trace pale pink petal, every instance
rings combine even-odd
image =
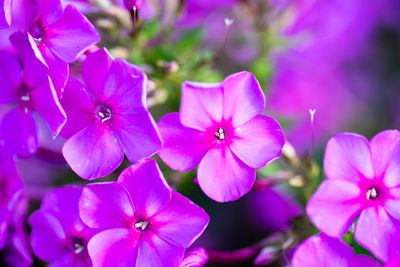
[[[261,88],[257,80],[252,73],[243,71],[229,76],[222,82],[223,90],[223,118],[226,120],[231,121],[233,126],[237,127],[243,124],[263,112],[265,108],[265,98]]]
[[[81,177],[89,180],[99,178],[109,174],[117,168],[121,163],[123,159],[123,152],[116,138],[107,124],[95,121],[69,139],[63,146],[63,154],[70,167]]]
[[[338,180],[330,180],[328,179],[323,182],[308,202],[306,209],[308,215],[315,226],[322,231],[331,236],[340,237],[345,234],[350,226],[359,214],[362,208],[358,199],[360,194],[360,190],[357,185],[348,181]]]
[[[344,180],[359,181],[362,177],[369,178],[374,178],[374,173],[372,165],[371,153],[367,139],[361,135],[350,133],[341,133],[330,139],[326,148],[324,160],[324,166],[326,175],[328,179],[340,179]]]
[[[224,146],[220,147],[216,147],[208,151],[207,153],[200,163],[198,170],[198,181],[201,188],[205,194],[216,201],[221,202],[233,201],[236,200],[249,192],[255,180],[255,169],[250,167],[249,167],[233,154],[228,147]]]
[[[182,86],[182,93],[180,111],[180,121],[184,126],[203,131],[213,126],[215,122],[219,122],[222,120],[223,104],[223,90],[220,83],[216,83],[184,82]]]
[[[207,152],[210,146],[209,138],[205,133],[192,128],[188,128],[182,125],[179,119],[179,113],[171,113],[164,116],[158,123],[158,127],[164,143],[163,147],[158,153],[162,160],[170,167],[175,170],[182,171],[188,171],[196,167]]]
[[[148,159],[124,170],[118,178],[118,183],[122,184],[130,194],[135,209],[135,213],[140,217],[149,217],[153,215],[165,206],[171,198],[171,190],[155,160]]]
[[[392,187],[394,188],[389,188],[388,191],[389,196],[386,198],[384,200],[383,204],[386,211],[392,216],[398,220],[400,220],[400,187]]]
[[[79,213],[83,222],[92,228],[106,229],[111,228],[124,228],[128,227],[134,214],[134,208],[130,197],[128,193],[122,185],[116,182],[108,182],[104,183],[98,183],[90,184],[84,187],[79,203]]]
[[[392,145],[391,152],[391,157],[387,159],[387,163],[386,169],[383,175],[384,175],[383,183],[388,187],[392,187],[399,186],[400,184],[400,137],[399,140]],[[385,149],[384,147],[381,149]]]

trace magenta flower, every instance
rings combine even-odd
[[[21,194],[23,188],[23,184],[19,175],[14,161],[12,157],[3,146],[0,146],[0,210],[0,251],[4,248],[7,239],[7,235],[12,217],[13,212],[15,208],[18,199]]]
[[[333,237],[343,236],[355,219],[359,216],[355,229],[355,238],[357,242],[369,249],[373,254],[381,260],[386,261],[399,253],[400,249],[400,212],[400,132],[396,130],[388,130],[378,134],[369,141],[362,136],[350,133],[342,133],[335,136],[328,142],[325,153],[324,166],[327,178],[320,186],[310,200],[307,206],[307,211],[312,221],[320,230]]]
[[[63,147],[63,155],[73,170],[84,179],[95,179],[109,174],[119,166],[124,157],[124,153],[131,162],[135,162],[151,156],[159,150],[162,144],[154,121],[146,107],[146,95],[147,77],[136,67],[120,59],[113,59],[104,48],[89,55],[82,65],[82,78],[85,84],[74,79],[70,79],[63,94],[62,103],[67,113],[68,121],[62,132],[63,137],[70,138]]]
[[[0,127],[0,137],[11,151],[20,157],[32,157],[36,152],[38,148],[38,138],[37,127],[34,116],[36,111],[45,119],[53,133],[53,137],[57,136],[66,121],[66,116],[58,100],[57,95],[48,74],[48,69],[43,60],[32,38],[26,34],[18,32],[9,37],[18,54],[19,58],[5,52],[0,53],[1,60],[0,67],[0,103],[17,105],[3,117]]]
[[[380,264],[369,257],[365,255],[356,255],[350,246],[344,242],[342,240],[330,237],[324,234],[321,234],[312,236],[306,240],[298,247],[293,256],[292,261],[292,267],[314,267],[318,266],[331,267],[376,267],[381,266]]]
[[[93,261],[93,266],[178,266],[183,258],[185,249],[189,247],[200,235],[205,229],[209,220],[208,215],[199,207],[178,193],[171,190],[154,160],[145,160],[144,162],[131,166],[122,173],[117,182],[97,183],[87,185],[83,191],[79,205],[81,218],[88,226],[100,230],[88,243],[89,254]]]
[[[100,37],[95,28],[86,17],[81,14],[72,4],[63,9],[62,5],[60,0],[36,0],[37,6],[37,11],[28,31],[32,35],[40,50],[44,59],[49,67],[50,75],[57,90],[59,95],[61,95],[61,90],[65,85],[68,78],[68,63],[75,62],[86,49],[100,40]]]
[[[232,201],[238,199],[250,190],[255,180],[255,169],[263,167],[280,156],[285,141],[281,126],[273,119],[260,113],[265,109],[265,99],[262,91],[255,77],[250,72],[241,72],[228,77],[221,83],[209,83],[187,82],[183,83],[180,113],[168,114],[162,118],[158,124],[165,146],[160,150],[159,154],[163,161],[173,169],[181,171],[188,171],[199,165],[197,174],[200,187],[210,198],[220,202]]]
[[[82,188],[74,186],[67,186],[55,189],[48,193],[42,201],[41,208],[33,213],[29,219],[29,222],[32,228],[32,233],[30,239],[31,246],[33,251],[37,257],[44,261],[51,262],[52,266],[92,266],[91,261],[88,255],[87,244],[89,240],[95,232],[84,224],[80,219],[78,207],[80,197],[82,192]]]
[[[12,0],[2,0],[0,4],[0,28],[6,28],[10,26],[11,22],[11,14]]]

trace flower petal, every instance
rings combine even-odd
[[[88,244],[88,250],[94,266],[126,267],[131,266],[135,266],[138,252],[138,243],[140,235],[137,231],[133,231],[128,229],[115,228],[102,231],[91,238]]]
[[[29,223],[32,228],[32,233],[30,239],[31,247],[36,256],[42,260],[47,261],[51,261],[61,257],[68,252],[67,248],[64,245],[66,239],[66,235],[62,226],[60,222],[57,218],[50,214],[45,212],[40,211],[36,211],[31,215],[29,219]]]
[[[355,238],[360,244],[364,246],[374,255],[379,259],[385,262],[399,254],[400,250],[400,243],[397,241],[400,240],[400,223],[387,214],[383,207],[379,206],[372,206],[365,209],[361,214],[357,223],[355,231]]]
[[[129,194],[121,184],[116,182],[109,182],[105,183],[98,183],[90,184],[84,187],[79,203],[79,211],[82,221],[90,227],[103,229],[114,228],[126,228],[134,214],[134,208]]]
[[[263,167],[280,156],[285,140],[282,129],[277,121],[265,115],[258,115],[246,123],[235,129],[234,136],[230,145],[231,150],[245,163],[251,167],[256,168],[261,168]]]
[[[149,232],[145,237],[140,240],[137,260],[136,267],[156,266],[161,267],[179,266],[179,263],[182,261],[184,253],[184,248],[178,247],[163,240],[156,235]]]
[[[383,204],[386,211],[392,216],[398,220],[400,220],[400,187],[393,187],[395,188],[390,188],[388,189],[389,197],[385,199]]]
[[[231,120],[234,127],[237,127],[243,124],[263,112],[265,108],[265,97],[257,80],[252,73],[243,71],[229,76],[222,82],[223,90],[223,118],[226,120]]]
[[[324,167],[327,178],[332,179],[338,179],[354,181],[359,181],[361,177],[370,178],[374,176],[372,165],[371,153],[367,139],[363,136],[351,133],[340,133],[329,140],[326,148],[324,160]]]
[[[200,267],[205,265],[208,261],[209,257],[205,249],[203,248],[194,248],[185,252],[185,255],[180,267]]]
[[[12,1],[10,0],[3,0],[2,4],[0,6],[0,28],[7,28],[10,26],[11,22],[11,13]]]
[[[97,95],[97,93],[101,88],[112,64],[113,60],[112,56],[111,56],[106,48],[103,48],[99,50],[88,55],[86,59],[82,62],[82,78],[87,87],[92,93],[93,95]]]
[[[222,118],[223,106],[223,91],[220,83],[205,83],[191,82],[185,81],[182,86],[182,94],[180,110],[180,121],[184,126],[203,131],[206,130],[214,124],[214,122],[220,122]]]
[[[122,184],[130,194],[137,215],[145,217],[149,217],[153,215],[165,206],[171,198],[171,190],[155,160],[147,159],[147,160],[129,167],[122,172],[118,179],[118,183]]]
[[[145,158],[151,157],[153,155],[161,148],[162,144],[161,138],[156,128],[156,124],[148,111],[140,114],[122,115],[115,116],[112,120],[111,125],[113,131],[128,159],[133,163],[137,162]]]
[[[179,113],[174,112],[166,115],[159,121],[158,126],[164,144],[159,153],[159,155],[164,162],[170,167],[175,170],[182,171],[188,171],[196,167],[207,152],[209,148],[209,143],[206,134],[192,128],[188,128],[182,125],[179,119]]]
[[[70,78],[65,88],[61,101],[61,103],[66,113],[67,117],[67,121],[60,134],[65,138],[69,138],[87,126],[91,122],[94,111],[93,101],[92,97],[87,90],[83,84],[77,80]]]
[[[347,181],[339,180],[332,180],[326,179],[320,186],[308,202],[306,209],[308,215],[316,227],[330,236],[341,237],[348,229],[359,213],[362,207],[360,202],[357,201],[360,194],[360,190],[356,184]]]
[[[115,137],[112,133],[108,125],[95,121],[69,139],[63,146],[63,153],[64,157],[73,170],[81,177],[88,180],[99,178],[109,174],[117,168],[121,163],[123,159],[123,152]]]
[[[48,79],[30,92],[31,102],[34,108],[46,121],[50,127],[54,138],[58,135],[61,130],[66,122],[66,115],[58,99],[58,97],[49,77],[46,78]]]
[[[228,147],[224,146],[222,147],[217,147],[210,150],[207,153],[200,163],[198,170],[198,181],[201,188],[206,195],[218,202],[224,202],[236,200],[249,192],[255,180],[255,169],[251,168],[246,165],[232,153]]]
[[[46,28],[44,41],[52,51],[62,59],[68,63],[71,63],[78,59],[81,54],[89,47],[99,41],[100,37],[96,30],[89,20],[80,13],[73,5],[69,5],[65,9],[63,14],[57,22],[51,25]]]
[[[162,239],[179,247],[187,248],[203,233],[209,222],[209,217],[205,211],[185,197],[174,191],[172,193],[171,201],[159,212],[151,218],[152,228],[153,232]]]
[[[0,51],[0,89],[1,87],[0,94],[0,104],[11,103],[18,101],[17,94],[17,89],[21,82],[22,69],[17,57],[9,53],[4,51]]]
[[[18,106],[7,114],[6,114],[1,123],[0,129],[1,135],[1,139],[5,140],[6,145],[13,153],[22,158],[28,158],[34,156],[36,153],[39,145],[38,142],[37,129],[36,124],[31,111],[21,106]]]
[[[390,158],[387,159],[387,165],[384,174],[384,181],[383,179],[384,184],[388,187],[396,187],[400,185],[400,139],[392,145],[392,146]]]

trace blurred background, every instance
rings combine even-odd
[[[396,0],[178,0],[142,0],[134,24],[131,12],[126,9],[123,0],[108,1],[100,0],[64,0],[64,5],[73,4],[89,17],[103,37],[98,47],[107,47],[114,57],[123,58],[140,67],[149,76],[148,103],[152,114],[157,121],[167,113],[179,111],[182,81],[221,82],[227,75],[244,70],[251,71],[257,78],[266,95],[267,105],[264,113],[278,119],[284,128],[288,144],[282,158],[257,173],[258,181],[252,192],[236,202],[221,204],[213,201],[205,196],[194,182],[196,170],[182,174],[171,170],[156,156],[166,178],[173,187],[205,209],[212,218],[209,227],[195,245],[212,250],[225,251],[239,250],[261,244],[267,239],[273,241],[270,247],[278,253],[266,253],[264,258],[257,258],[256,264],[289,265],[293,248],[303,239],[316,231],[304,214],[305,203],[323,178],[322,162],[324,146],[327,140],[338,132],[351,131],[370,137],[385,129],[400,129],[400,2]],[[36,157],[17,161],[30,201],[30,211],[37,209],[44,194],[56,186],[73,183],[84,185],[85,181],[72,172],[64,160],[60,150],[65,140],[59,137],[53,142],[49,131],[45,126],[40,128],[41,147]],[[252,266],[259,249],[242,262],[222,264],[217,258],[206,266]],[[114,174],[99,180],[114,180],[130,163],[126,160]],[[80,62],[71,65],[71,75],[79,78]],[[312,124],[310,110],[316,110]],[[242,255],[243,249],[232,256]],[[357,247],[353,240],[348,241]],[[39,266],[44,263],[34,262]]]

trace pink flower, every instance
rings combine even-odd
[[[84,84],[77,80],[71,78],[67,84],[61,102],[66,111],[68,120],[61,134],[68,139],[63,148],[63,154],[66,160],[73,170],[84,179],[94,179],[107,175],[116,169],[121,163],[124,157],[124,152],[131,162],[136,162],[155,154],[162,145],[155,123],[145,104],[147,80],[147,76],[136,67],[120,59],[113,59],[104,48],[89,55],[82,65],[82,77]]]
[[[97,183],[87,185],[83,191],[79,205],[81,218],[89,226],[101,231],[89,241],[88,250],[94,266],[178,266],[183,258],[185,250],[199,237],[208,224],[209,218],[205,211],[178,193],[171,190],[154,160],[146,160],[127,169],[121,174],[117,182]]]
[[[307,206],[307,211],[312,221],[320,230],[333,237],[340,237],[344,235],[355,219],[359,216],[355,229],[355,238],[357,242],[369,249],[375,256],[384,262],[400,253],[400,212],[400,132],[396,130],[388,130],[378,134],[369,141],[362,136],[351,133],[342,133],[335,136],[328,142],[325,153],[324,166],[327,178],[320,186],[310,200]]]
[[[280,156],[285,141],[281,126],[273,119],[260,113],[265,109],[265,99],[262,91],[255,77],[250,72],[241,72],[227,77],[222,83],[212,83],[184,82],[182,89],[182,96],[180,112],[168,114],[162,118],[158,124],[165,146],[160,150],[159,154],[163,161],[173,169],[181,171],[188,171],[199,165],[197,176],[200,187],[209,197],[219,202],[233,201],[248,193],[255,181],[255,169],[263,167]]]

